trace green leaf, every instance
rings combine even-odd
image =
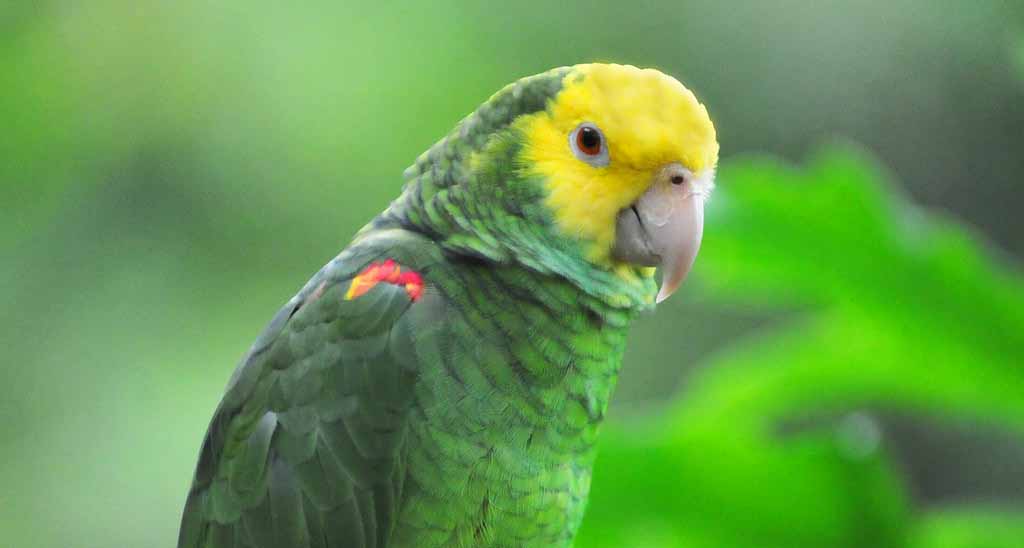
[[[714,298],[721,302],[781,305],[807,304],[803,318],[783,324],[773,332],[741,343],[714,358],[681,403],[684,423],[713,414],[766,422],[797,412],[876,404],[940,413],[958,412],[996,421],[1024,431],[1024,368],[1019,367],[1024,341],[1024,286],[1018,274],[994,262],[970,233],[947,220],[913,207],[894,191],[880,170],[860,152],[847,148],[831,148],[817,155],[801,173],[767,160],[749,160],[727,165],[720,175],[723,204],[711,206],[702,274]]]

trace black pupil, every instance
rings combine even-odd
[[[580,142],[584,151],[592,153],[596,153],[600,146],[601,140],[599,132],[595,129],[591,127],[585,127],[581,129]]]

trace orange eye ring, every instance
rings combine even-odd
[[[608,166],[610,162],[608,147],[603,133],[595,124],[588,122],[583,122],[569,134],[569,145],[576,158],[594,167],[600,168]]]
[[[596,156],[600,154],[602,149],[603,141],[601,134],[596,128],[589,126],[582,126],[576,134],[576,140],[577,148],[586,155],[592,156]]]

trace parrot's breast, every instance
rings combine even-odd
[[[397,546],[569,546],[580,523],[589,490],[596,435],[618,374],[625,342],[625,313],[602,309],[582,300],[574,287],[559,279],[490,267],[475,267],[434,273],[428,281],[438,291],[425,293],[421,299],[444,300],[445,317],[424,324],[433,326],[430,332],[416,335],[414,347],[422,366],[405,451],[406,478],[394,539]],[[409,315],[439,308],[411,306]]]

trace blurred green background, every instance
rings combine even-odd
[[[0,381],[0,545],[16,547],[171,547],[202,435],[234,364],[273,312],[400,190],[400,171],[494,90],[521,76],[592,59],[659,67],[695,89],[716,120],[723,151],[718,190],[709,207],[704,250],[684,291],[636,325],[595,473],[591,504],[578,547],[1024,547],[1024,228],[1020,220],[1024,163],[1024,5],[1020,2],[668,2],[348,4],[316,1],[298,5],[194,2],[7,2],[0,4],[0,343],[5,351]]]

